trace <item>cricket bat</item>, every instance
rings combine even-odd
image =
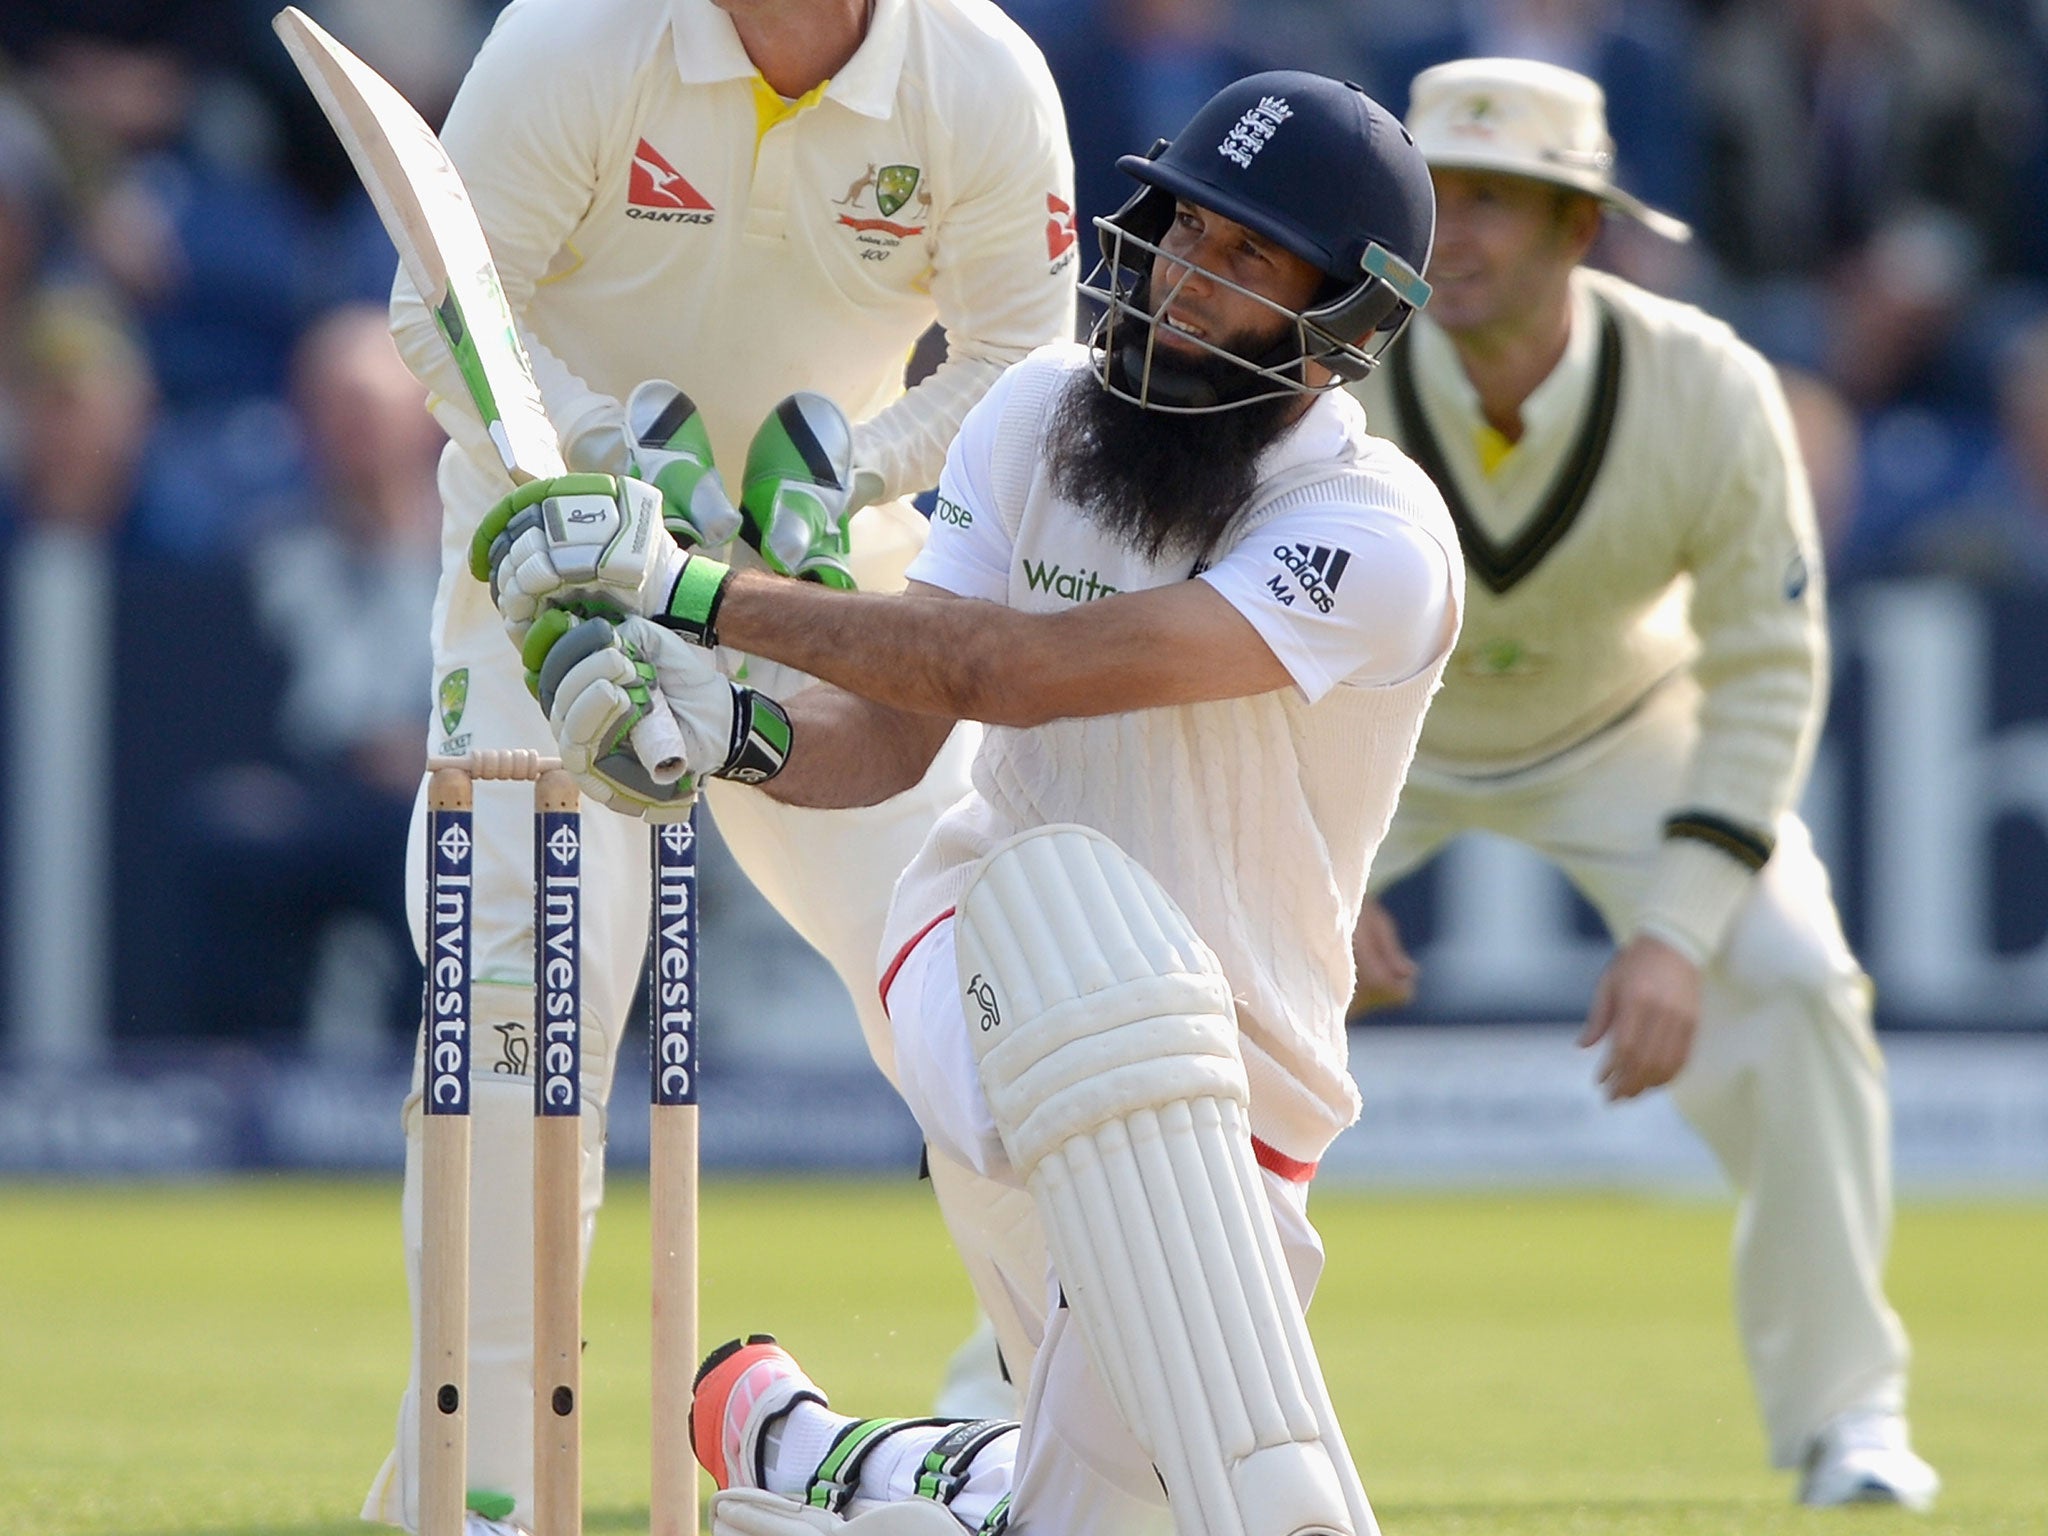
[[[479,221],[458,172],[435,134],[395,88],[294,6],[277,13],[272,24],[346,150],[412,283],[427,303],[504,467],[515,483],[559,476],[567,470]],[[657,693],[653,710],[631,732],[635,753],[658,783],[673,783],[685,767],[682,739],[673,717]]]

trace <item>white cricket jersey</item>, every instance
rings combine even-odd
[[[1219,958],[1237,1001],[1256,1135],[1289,1157],[1312,1163],[1359,1109],[1346,1064],[1343,1011],[1353,986],[1350,941],[1370,868],[1456,628],[1464,576],[1448,514],[1430,481],[1397,450],[1368,436],[1355,401],[1325,395],[1261,457],[1259,489],[1200,575],[1248,621],[1294,678],[1294,686],[1253,697],[988,731],[973,770],[974,791],[947,813],[899,882],[883,946],[884,965],[956,901],[979,857],[1030,826],[1076,821],[1109,834],[1160,880]],[[948,459],[931,540],[910,569],[913,580],[1029,612],[1050,612],[1192,578],[1186,561],[1153,562],[1130,550],[1051,489],[1042,426],[1058,391],[1088,365],[1085,347],[1049,347],[1010,372],[971,413]]]
[[[1042,343],[1071,336],[1077,241],[1072,227],[1070,154],[1056,91],[1036,46],[988,0],[876,0],[865,42],[816,98],[789,112],[762,84],[727,16],[708,0],[517,0],[503,12],[466,78],[441,135],[469,190],[561,439],[616,416],[632,386],[650,377],[672,380],[699,404],[735,500],[747,444],[773,405],[798,388],[830,395],[856,424],[857,462],[880,472],[892,498],[933,485],[959,418],[1003,368]],[[469,454],[445,461],[448,636],[498,624],[485,591],[462,575],[461,553],[477,518],[507,487],[425,307],[402,276],[394,293],[394,327],[407,362],[437,393],[436,413]],[[935,319],[947,329],[948,362],[906,397],[901,378],[911,347]]]
[[[1689,667],[1705,691],[1687,784],[1672,811],[1702,829],[1666,841],[1643,920],[1694,954],[1712,954],[1779,817],[1796,803],[1825,706],[1826,638],[1819,545],[1806,478],[1783,395],[1769,364],[1717,320],[1598,271],[1574,272],[1572,334],[1564,357],[1523,406],[1524,436],[1488,473],[1480,405],[1449,338],[1423,316],[1400,345],[1404,354],[1357,387],[1373,425],[1447,480],[1473,582],[1462,634],[1418,750],[1418,767],[1470,780],[1506,774],[1554,758],[1631,712],[1661,681]],[[1404,372],[1428,440],[1400,407]]]

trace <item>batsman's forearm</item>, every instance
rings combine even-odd
[[[998,606],[965,599],[841,592],[756,571],[736,572],[716,613],[719,643],[783,663],[868,700],[908,713],[954,720],[986,717],[985,684],[991,670],[983,663],[989,635],[1016,616]]]
[[[760,787],[767,795],[786,804],[825,809],[853,808],[878,804],[918,784],[954,725],[942,717],[906,714],[855,696],[826,683],[805,688],[784,702],[791,723],[792,747],[782,771]]]

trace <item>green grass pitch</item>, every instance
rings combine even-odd
[[[1388,1536],[1901,1532],[2048,1532],[2048,1205],[1910,1203],[1900,1215],[1890,1283],[1916,1341],[1915,1432],[1949,1485],[1937,1515],[1794,1509],[1787,1475],[1768,1471],[1729,1321],[1726,1205],[1592,1196],[1397,1196],[1328,1191],[1314,1205],[1332,1260],[1311,1319],[1353,1445]],[[407,1347],[395,1184],[272,1180],[186,1187],[0,1186],[0,1534],[28,1536],[344,1536],[388,1440]],[[841,1405],[858,1412],[918,1412],[969,1318],[969,1300],[928,1199],[909,1183],[718,1181],[707,1190],[703,1217],[705,1341],[761,1327],[779,1332]],[[595,1534],[645,1530],[647,1480],[645,1185],[619,1180],[600,1231],[586,1304],[586,1529]]]

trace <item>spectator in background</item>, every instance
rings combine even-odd
[[[1886,544],[1858,551],[1866,563],[1889,575],[1944,575],[1985,587],[2048,590],[2048,321],[2038,321],[2008,341],[1997,371],[1997,434],[1989,451],[1951,496],[1895,529]]]
[[[1093,218],[1113,213],[1128,197],[1128,180],[1113,168],[1117,155],[1176,131],[1215,90],[1243,73],[1249,51],[1240,37],[1244,8],[1232,0],[1001,0],[1002,8],[1042,49],[1065,107],[1076,173],[1075,226],[1088,253],[1094,250]],[[1328,34],[1335,24],[1321,14],[1304,24],[1311,34]],[[1295,1],[1289,12],[1317,11],[1320,0]],[[1305,62],[1298,51],[1281,61],[1291,68]],[[1301,36],[1301,24],[1287,35]]]
[[[0,94],[0,507],[8,511],[5,618],[8,804],[4,843],[8,889],[37,893],[7,914],[8,1010],[25,1058],[47,1062],[88,1060],[102,1044],[109,1009],[107,945],[111,794],[105,767],[115,710],[106,663],[114,633],[113,536],[128,518],[156,396],[147,362],[114,303],[79,270],[59,276],[64,184],[41,126],[18,98]]]
[[[54,123],[83,190],[80,233],[141,316],[168,402],[182,410],[280,390],[291,345],[307,313],[301,299],[306,219],[295,195],[270,171],[266,130],[249,92],[233,76],[204,70],[187,31],[170,20],[122,17],[47,34],[29,61],[29,81]]]
[[[76,187],[78,242],[137,318],[164,401],[159,430],[150,448],[151,476],[130,524],[130,544],[198,559],[225,547],[228,524],[280,483],[291,466],[278,448],[291,437],[280,400],[289,351],[306,316],[308,224],[301,201],[269,171],[267,122],[253,93],[223,67],[247,57],[239,40],[251,18],[182,0],[151,7],[101,0],[64,11],[29,0],[0,27],[18,49],[24,84],[51,122]]]
[[[2019,196],[2022,168],[2039,147],[2041,102],[2031,79],[1956,0],[1733,0],[1703,31],[1699,68],[1708,142],[1702,233],[1736,287],[1719,307],[1768,354],[1823,373],[1866,411],[1910,395],[1981,405],[1988,391],[1986,332],[2000,327],[2010,305],[1980,298],[1986,283],[2025,276],[2040,208]]]
[[[18,521],[34,520],[103,534],[123,521],[133,498],[135,471],[154,409],[155,392],[148,364],[114,297],[82,267],[63,265],[65,181],[51,141],[34,113],[18,96],[0,92],[0,506]]]
[[[390,243],[337,138],[267,23],[274,0],[264,0],[262,36],[251,77],[285,133],[279,170],[310,203],[322,235],[312,278],[323,303],[388,302],[395,262]],[[301,7],[398,89],[430,125],[439,126],[469,63],[503,0],[305,0]]]
[[[386,1052],[410,1039],[417,1017],[419,981],[404,910],[405,835],[425,756],[418,713],[432,686],[426,636],[439,574],[439,504],[434,475],[443,435],[425,410],[425,393],[399,358],[380,305],[338,309],[311,328],[293,358],[292,401],[303,436],[309,501],[255,547],[247,574],[259,625],[285,663],[285,685],[277,716],[278,763],[246,761],[203,779],[194,805],[196,920],[204,927],[192,949],[194,1020],[214,1019],[235,1035],[281,1038],[305,1033],[313,1042]]]
[[[1833,386],[1818,376],[1795,369],[1780,368],[1779,376],[1812,492],[1815,520],[1822,542],[1825,566],[1831,575],[1851,534],[1858,508],[1861,430],[1856,414]]]

